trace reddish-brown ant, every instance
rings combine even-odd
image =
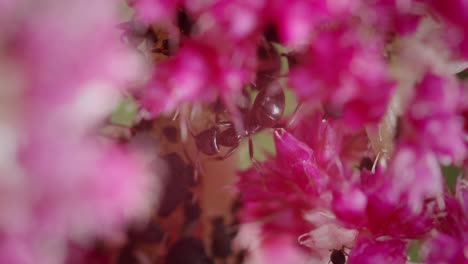
[[[330,257],[330,261],[327,263],[338,264],[345,264],[346,262],[346,255],[347,255],[344,250],[344,246],[343,248],[339,250],[333,249],[331,254]]]
[[[254,160],[253,155],[253,147],[252,136],[261,130],[267,128],[272,128],[281,127],[280,121],[283,115],[285,108],[285,96],[283,90],[276,81],[269,86],[261,90],[256,97],[254,102],[251,108],[244,107],[240,109],[243,127],[241,131],[234,127],[234,123],[230,121],[217,121],[215,125],[205,130],[194,136],[196,145],[199,151],[208,156],[214,156],[220,154],[220,146],[231,148],[223,155],[215,158],[219,160],[223,160],[231,156],[238,147],[243,138],[249,138],[249,154],[251,159]],[[224,131],[219,127],[227,127]]]

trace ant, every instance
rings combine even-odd
[[[232,121],[217,121],[215,125],[205,130],[194,136],[195,143],[199,151],[208,156],[214,156],[220,154],[220,146],[231,148],[222,156],[215,157],[218,160],[223,160],[231,156],[238,147],[244,138],[248,138],[249,150],[249,154],[252,161],[254,161],[253,152],[253,145],[252,136],[261,130],[267,128],[279,128],[285,126],[279,123],[283,115],[285,108],[285,97],[284,92],[278,83],[276,82],[262,89],[257,95],[251,108],[249,105],[240,107],[240,115],[243,127],[239,132]],[[228,128],[221,131],[220,126]]]
[[[344,250],[344,246],[343,248],[339,250],[333,249],[332,252],[330,256],[330,261],[327,263],[338,264],[345,264],[346,262],[346,258],[347,254]]]

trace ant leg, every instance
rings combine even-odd
[[[242,115],[239,109],[236,105],[231,102],[233,100],[225,100],[226,104],[226,107],[229,113],[231,113],[231,116],[232,122],[237,132],[237,133],[242,134],[243,130],[244,132],[244,127]]]
[[[185,121],[186,125],[186,128],[192,137],[195,138],[196,136],[194,131],[189,121],[189,120],[186,119]]]
[[[271,128],[276,129],[282,129],[280,128],[285,129],[287,128],[287,124],[281,123],[275,125]]]
[[[176,120],[174,118],[178,118],[179,120],[180,137],[182,142],[186,142],[187,140],[187,136],[188,132],[193,135],[191,127],[188,119],[185,113],[185,111],[181,111],[178,107],[172,120],[172,121]]]
[[[171,121],[175,121],[178,117],[180,113],[180,111],[179,107],[177,107],[174,114],[171,119]]]
[[[182,142],[186,142],[187,138],[187,131],[189,130],[187,124],[184,122],[180,122],[180,137]]]
[[[183,152],[184,156],[186,159],[188,161],[193,164],[193,160],[192,160],[190,155],[188,153],[185,147],[183,147]]]
[[[255,169],[260,170],[260,165],[258,161],[254,158],[254,150],[253,141],[251,136],[249,136],[248,143],[249,150],[249,154],[252,164],[257,168]]]
[[[272,79],[270,80],[273,80],[283,78],[287,78],[290,76],[288,75],[281,75],[283,74],[276,75],[266,74],[263,76],[270,78]]]
[[[217,121],[216,124],[220,126],[227,127],[233,127],[234,125],[235,124],[231,121]]]
[[[193,130],[191,126],[191,122],[192,118],[191,114],[187,106],[183,105],[183,106],[178,107],[175,114],[173,118],[177,118],[179,119],[179,123],[180,135],[181,141],[185,143],[187,141],[188,131],[193,137],[194,135]]]
[[[196,182],[198,182],[198,180],[199,174],[206,175],[206,173],[201,163],[200,158],[199,152],[197,150],[197,153],[195,163],[195,170],[194,177]]]
[[[375,173],[377,165],[379,161],[381,152],[378,152],[378,153],[373,164],[371,171],[373,173]]]
[[[297,121],[299,114],[299,109],[302,108],[302,103],[301,103],[297,105],[294,111],[291,115],[291,118],[286,123],[282,122],[275,125],[271,128],[277,129],[280,128],[287,129],[293,126],[296,121]]]
[[[349,254],[344,250],[347,249],[351,250],[352,249],[343,245],[341,250],[343,254],[347,257],[349,257]]]
[[[215,157],[215,160],[224,160],[230,157],[234,152],[235,154],[235,150],[240,146],[238,145],[235,146],[228,150],[226,154],[222,156]]]
[[[299,115],[299,111],[302,107],[303,105],[302,103],[298,103],[298,104],[295,109],[291,116],[290,120],[287,122],[286,127],[288,128],[292,126],[297,120]]]
[[[199,173],[202,173],[203,175],[203,170],[200,163],[199,156],[198,152],[197,151],[195,163],[191,157],[188,153],[185,147],[183,147],[182,146],[184,155],[187,161],[194,165],[194,178],[195,182],[198,182],[199,177]]]

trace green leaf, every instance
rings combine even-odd
[[[455,185],[458,177],[461,175],[462,171],[460,168],[452,165],[447,165],[449,166],[442,166],[442,172],[446,180],[446,183],[449,189],[452,193],[455,191]]]
[[[129,127],[133,125],[135,119],[138,112],[138,104],[134,99],[129,97],[122,100],[114,111],[111,116],[111,123],[114,124],[123,126],[127,126]]]
[[[420,241],[416,241],[410,242],[410,245],[407,251],[407,256],[408,256],[410,261],[413,262],[419,262],[420,259],[419,252],[421,244]]]

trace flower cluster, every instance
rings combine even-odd
[[[140,151],[130,146],[120,146],[99,135],[98,129],[112,111],[119,99],[120,89],[137,77],[137,69],[141,67],[135,54],[119,43],[119,36],[115,28],[117,21],[117,6],[111,1],[61,1],[51,0],[39,2],[26,1],[3,1],[0,5],[0,84],[2,88],[0,92],[0,139],[2,147],[0,151],[0,187],[2,195],[0,201],[0,263],[64,263],[69,245],[74,244],[89,246],[97,238],[115,238],[128,222],[147,214],[152,198],[156,192],[146,159]]]
[[[356,0],[258,0],[128,0],[126,8],[111,0],[94,2],[47,0],[37,3],[31,0],[0,1],[0,83],[3,88],[0,92],[0,191],[0,263],[47,263],[112,262],[117,254],[120,262],[158,262],[161,258],[170,264],[199,259],[201,263],[210,263],[210,258],[229,259],[238,223],[254,223],[261,237],[258,249],[247,249],[250,259],[267,263],[324,263],[343,258],[349,263],[407,263],[407,249],[418,243],[419,260],[429,263],[468,263],[468,202],[467,175],[468,96],[466,84],[455,75],[468,67],[468,5],[466,0]],[[241,205],[229,226],[221,216],[208,229],[199,219],[203,209],[199,200],[204,186],[203,156],[222,161],[234,153],[244,139],[248,141],[253,167],[238,173],[237,188]],[[118,142],[106,134],[107,122],[122,94],[138,103],[139,118],[131,117]],[[260,144],[254,136],[263,130],[273,136],[276,152],[257,162]],[[120,252],[87,250],[95,239],[121,241]],[[124,232],[133,221],[151,213],[157,214],[148,222],[148,230]],[[454,187],[447,183],[441,167],[456,167],[458,174]],[[167,170],[160,210],[154,208],[160,177]],[[206,250],[200,234],[212,229],[212,250]],[[119,12],[134,10],[133,18],[121,24]],[[153,142],[160,130],[161,151]],[[178,125],[164,123],[170,113]],[[164,152],[164,142],[177,146]],[[148,244],[158,245],[156,250],[148,250]],[[294,108],[293,114],[284,114],[287,108]],[[292,93],[296,103],[286,100]],[[157,157],[166,157],[167,165]],[[146,250],[136,249],[144,243]]]
[[[141,94],[142,102],[154,114],[175,110],[180,104],[213,101],[218,94],[230,112],[235,113],[236,99],[248,85],[262,92],[273,82],[279,82],[295,91],[300,106],[293,123],[285,129],[274,128],[276,154],[264,162],[239,174],[238,188],[243,204],[240,215],[244,222],[260,222],[268,264],[283,260],[275,250],[281,240],[286,248],[294,247],[294,238],[311,248],[316,259],[324,259],[330,249],[350,248],[348,263],[405,263],[410,240],[427,240],[429,252],[425,257],[429,263],[467,262],[467,255],[461,252],[466,242],[463,234],[452,235],[447,229],[462,230],[465,216],[460,207],[464,199],[455,199],[446,186],[440,166],[452,164],[461,167],[466,159],[466,132],[462,115],[466,110],[466,88],[454,75],[464,67],[460,62],[466,59],[466,26],[468,8],[463,0],[446,4],[436,1],[310,1],[304,0],[249,3],[245,1],[170,2],[137,0],[132,3],[136,10],[136,21],[165,26],[169,35],[169,58],[157,64],[153,76]],[[456,224],[441,231],[442,215],[447,215]],[[447,253],[437,249],[437,245],[444,242],[453,244],[454,251]],[[247,115],[244,124],[250,134],[254,117]],[[345,230],[351,234],[340,239],[333,230]],[[456,195],[463,197],[463,192],[459,186]],[[275,43],[269,51],[265,43]],[[303,252],[290,249],[286,254]]]

